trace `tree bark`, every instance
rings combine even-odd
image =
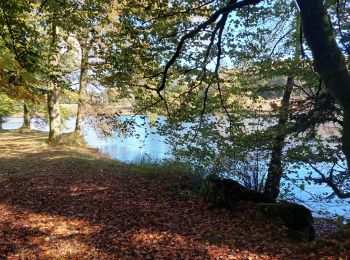
[[[79,95],[77,112],[75,129],[75,133],[81,135],[81,132],[83,128],[84,120],[84,115],[86,100],[86,88],[88,81],[88,61],[89,47],[87,43],[88,39],[85,39],[84,41],[80,43],[82,55],[81,60],[80,70],[79,87]]]
[[[348,168],[349,171],[350,167],[350,109],[348,110],[344,110],[343,128],[342,139],[343,137],[342,144],[342,148],[347,160]],[[350,100],[349,101],[350,103]]]
[[[350,168],[350,75],[345,62],[345,58],[340,49],[335,39],[334,32],[331,22],[322,0],[297,0],[298,4],[300,8],[303,28],[306,40],[312,52],[314,60],[315,67],[322,79],[326,88],[332,95],[338,104],[342,107],[344,114],[344,119],[342,135],[342,149],[346,157],[348,168]]]
[[[56,84],[51,84],[53,85],[49,91],[47,98],[47,102],[49,115],[49,128],[50,126],[49,135],[49,141],[48,139],[49,144],[57,144],[59,141],[61,137],[61,118],[60,113],[59,92],[59,86]]]
[[[23,124],[21,128],[24,129],[29,129],[30,127],[30,113],[28,105],[25,102],[23,105]]]
[[[283,171],[282,164],[282,157],[283,149],[285,145],[285,139],[287,135],[286,130],[286,124],[288,120],[289,108],[290,98],[292,91],[294,83],[294,77],[289,76],[287,79],[287,83],[285,87],[284,94],[281,103],[278,119],[277,129],[277,133],[273,140],[271,153],[271,157],[269,165],[267,178],[265,184],[264,193],[270,196],[275,199],[278,197],[280,190],[280,183]]]
[[[57,27],[56,23],[57,23],[56,15],[54,15],[52,19],[52,25],[50,51],[49,62],[50,66],[49,89],[47,97],[47,102],[49,117],[49,136],[48,143],[53,145],[58,143],[61,137],[61,124],[60,105],[59,100],[60,94],[60,90],[58,74],[59,62],[59,49],[58,40]]]

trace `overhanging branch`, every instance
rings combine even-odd
[[[175,52],[166,64],[164,70],[156,75],[162,75],[162,79],[161,83],[159,87],[156,91],[159,93],[165,88],[167,80],[168,72],[170,68],[179,57],[184,47],[186,40],[192,38],[207,27],[213,24],[220,16],[225,14],[227,15],[231,12],[237,9],[245,6],[257,4],[263,0],[245,0],[239,1],[235,0],[231,0],[227,5],[221,8],[212,14],[208,19],[186,34],[182,36],[178,44]]]

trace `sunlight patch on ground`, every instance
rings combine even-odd
[[[86,221],[71,219],[59,216],[50,216],[42,214],[30,213],[23,210],[19,210],[8,205],[0,204],[0,239],[1,241],[0,246],[7,247],[8,254],[7,259],[16,259],[21,258],[25,259],[40,255],[50,258],[62,258],[66,259],[71,257],[82,256],[87,256],[92,257],[100,253],[92,246],[90,240],[93,235],[101,231],[99,226],[92,226]]]
[[[88,222],[79,220],[73,220],[63,217],[59,217],[55,216],[55,217],[38,214],[30,213],[26,221],[27,225],[31,228],[37,229],[42,232],[50,234],[52,238],[66,236],[70,236],[75,234],[79,234],[88,235],[100,231],[100,228],[96,226],[90,226]]]

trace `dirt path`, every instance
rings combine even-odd
[[[195,193],[181,189],[179,184],[186,176],[175,176],[146,178],[138,174],[139,169],[109,160],[91,150],[80,147],[81,149],[62,147],[51,149],[45,144],[45,136],[40,132],[0,132],[0,257],[11,259],[136,259],[297,259],[305,258],[298,254],[300,245],[290,242],[284,233],[283,228],[274,224],[255,219],[253,205],[237,205],[237,209],[231,211],[208,208]]]

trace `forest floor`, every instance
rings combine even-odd
[[[350,254],[348,236],[327,236],[316,242],[305,244],[293,242],[287,237],[283,227],[265,220],[256,219],[253,204],[239,203],[234,210],[214,209],[205,204],[197,194],[181,185],[190,178],[186,174],[164,171],[154,172],[108,159],[97,152],[82,145],[65,145],[49,148],[45,142],[46,137],[44,133],[33,131],[0,131],[0,259],[166,259],[321,259],[336,259],[341,256],[345,257]]]

